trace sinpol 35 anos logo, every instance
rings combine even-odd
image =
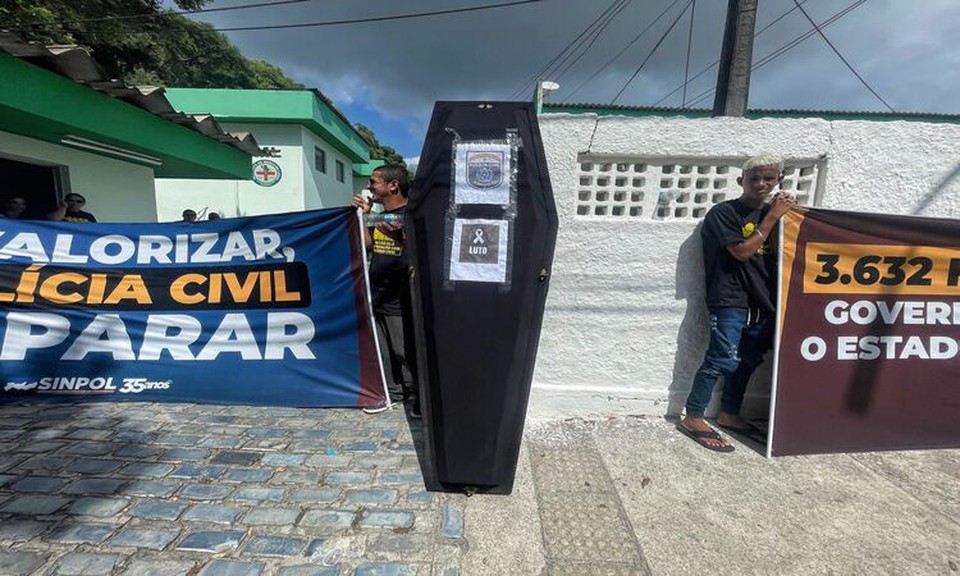
[[[113,377],[105,377],[101,376],[93,377],[72,376],[70,377],[45,377],[35,380],[23,378],[6,382],[3,388],[3,392],[32,392],[40,394],[110,394],[114,393],[135,394],[148,390],[169,390],[172,385],[172,380],[158,381],[153,381],[146,378],[122,378],[118,387]]]
[[[160,381],[150,381],[145,378],[124,378],[118,393],[139,393],[145,390],[168,390],[172,384],[172,380]]]

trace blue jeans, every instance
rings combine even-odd
[[[739,415],[747,384],[752,374],[772,346],[775,315],[771,313],[737,308],[716,308],[710,310],[710,343],[703,362],[696,375],[685,406],[687,417],[702,418],[711,398],[714,387],[719,377],[724,375],[725,383],[720,408],[726,414]]]

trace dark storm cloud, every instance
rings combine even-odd
[[[524,100],[530,97],[534,86],[522,84],[573,39],[613,1],[602,0],[545,0],[534,4],[456,15],[387,22],[286,30],[232,32],[228,35],[248,55],[275,63],[301,83],[318,87],[341,105],[352,102],[372,108],[387,117],[406,123],[413,134],[422,134],[434,101],[444,99],[505,99],[521,86]],[[960,64],[960,5],[954,0],[870,0],[824,31],[874,88],[899,110],[960,113],[960,100],[956,94]],[[860,84],[817,35],[753,74],[751,107],[881,110],[885,107]],[[608,27],[586,56],[558,80],[562,88],[550,97],[556,101],[609,103],[687,2],[679,1],[663,19],[617,61],[571,96],[571,92],[647,26],[673,0],[633,0]],[[219,27],[311,22],[446,9],[495,3],[503,0],[427,0],[394,2],[319,0],[265,9],[231,11],[196,16]],[[652,105],[682,83],[687,52],[688,12],[616,103],[631,105]],[[699,0],[697,4],[689,75],[700,72],[719,57],[726,0]],[[797,10],[757,38],[754,62],[812,28]],[[808,0],[803,6],[818,23],[825,20],[854,1]],[[793,0],[759,0],[758,30],[793,7]],[[714,67],[687,88],[687,101],[713,88],[717,75]],[[216,0],[214,7],[248,4],[251,0]],[[682,97],[679,91],[660,105],[679,106]],[[712,95],[696,103],[703,108],[712,106]]]

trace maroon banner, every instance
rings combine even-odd
[[[960,222],[951,220],[819,210],[793,210],[783,218],[779,334],[767,455],[786,455],[897,449],[960,448]]]

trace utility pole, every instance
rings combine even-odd
[[[728,116],[743,117],[747,110],[754,35],[758,0],[728,0],[726,24],[712,116]]]

